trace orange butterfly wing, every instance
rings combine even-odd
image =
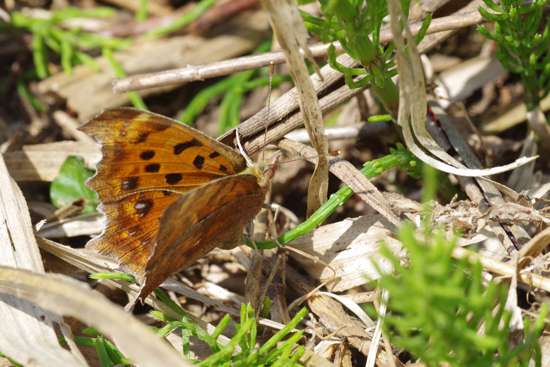
[[[123,270],[134,275],[143,284],[147,260],[151,256],[158,231],[159,220],[165,208],[175,201],[184,193],[218,178],[236,174],[246,168],[244,160],[238,152],[195,130],[174,120],[155,114],[131,108],[118,108],[104,111],[81,126],[80,130],[94,136],[102,145],[103,159],[97,164],[97,174],[87,181],[87,185],[97,192],[102,204],[98,207],[107,217],[105,231],[87,244],[87,248],[118,260]]]

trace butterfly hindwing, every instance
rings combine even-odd
[[[140,296],[148,294],[157,287],[168,277],[182,268],[204,256],[218,246],[227,250],[243,243],[243,228],[259,211],[263,205],[267,188],[259,186],[257,177],[249,174],[240,174],[229,177],[219,179],[195,189],[183,195],[166,209],[161,218],[159,232],[154,250],[152,255],[147,263],[145,283],[140,291]],[[174,231],[174,228],[186,228],[183,232]]]

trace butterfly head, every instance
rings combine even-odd
[[[281,151],[277,151],[268,161],[266,160],[254,165],[247,168],[244,172],[256,176],[258,180],[258,184],[262,187],[267,186],[270,180],[273,176],[282,153]]]

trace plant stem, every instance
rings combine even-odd
[[[285,245],[295,239],[308,233],[315,228],[323,223],[337,208],[345,203],[354,193],[352,189],[346,186],[331,195],[327,202],[320,207],[310,218],[293,229],[278,237],[277,242],[281,245]],[[361,172],[366,177],[370,179],[395,166],[407,166],[410,168],[415,167],[416,163],[415,157],[409,152],[401,149],[395,151],[391,154],[379,159],[366,163]],[[255,241],[256,247],[260,249],[269,249],[277,247],[277,243],[270,241]],[[247,237],[246,242],[248,246],[254,248],[252,243]]]

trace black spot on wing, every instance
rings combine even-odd
[[[149,151],[145,151],[139,155],[142,160],[148,160],[152,159],[155,155],[155,152],[151,150],[147,150]]]
[[[205,161],[205,158],[199,155],[197,155],[194,160],[193,163],[193,164],[197,169],[201,170]]]
[[[139,177],[131,177],[124,179],[122,182],[122,189],[125,190],[133,190],[137,188],[139,180]]]
[[[221,155],[217,152],[214,152],[210,154],[209,157],[210,158],[214,159],[215,158]]]
[[[223,166],[225,165],[220,165],[219,170],[223,172],[226,172],[227,171],[227,167]]]
[[[178,155],[182,153],[185,150],[189,148],[202,146],[201,142],[194,138],[188,142],[180,143],[174,146],[174,154]]]
[[[178,173],[170,173],[172,174],[168,174],[164,177],[166,178],[166,182],[170,185],[174,185],[180,182],[183,177],[182,174]]]
[[[145,171],[150,173],[154,173],[159,172],[160,168],[160,164],[150,164],[145,167]]]

